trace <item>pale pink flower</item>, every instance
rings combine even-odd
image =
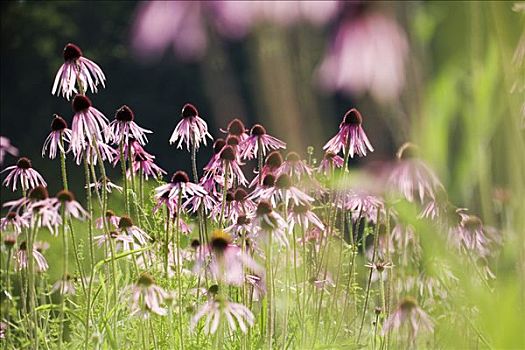
[[[143,273],[135,284],[131,287],[132,295],[132,303],[131,307],[132,311],[132,315],[137,315],[145,318],[149,317],[150,313],[154,313],[161,316],[167,315],[167,308],[160,306],[165,303],[169,295],[164,289],[157,285],[155,283],[152,277],[147,273]]]
[[[0,136],[0,166],[3,165],[6,153],[7,154],[9,154],[15,157],[17,157],[19,153],[18,149],[12,145],[10,139],[6,138],[7,137]]]
[[[296,152],[291,152],[286,156],[286,160],[284,161],[279,169],[279,174],[285,174],[289,175],[292,179],[300,179],[306,175],[307,177],[311,177],[313,171],[311,167],[306,164],[300,157]]]
[[[105,189],[108,193],[112,193],[113,190],[118,190],[116,191],[123,192],[123,188],[113,183],[110,179],[106,177],[106,183]],[[98,181],[90,183],[89,186],[91,188],[96,188],[100,191],[104,185],[104,182],[102,176]]]
[[[23,228],[29,227],[30,223],[27,217],[21,216],[17,212],[13,211],[9,211],[6,216],[0,219],[0,231],[5,232],[11,229],[13,233],[20,234]]]
[[[269,235],[276,239],[281,246],[289,247],[289,241],[287,237],[287,223],[277,212],[273,211],[271,204],[266,201],[259,201],[256,211],[256,215],[253,221],[251,233],[252,235],[261,239],[267,243],[269,240]]]
[[[379,197],[362,190],[348,190],[341,194],[338,201],[338,206],[352,212],[352,219],[356,221],[364,217],[370,222],[376,223],[379,209],[381,215],[385,215],[383,199]]]
[[[115,144],[120,144],[122,141],[127,147],[130,137],[137,141],[140,145],[144,146],[148,141],[146,135],[148,133],[152,133],[152,131],[139,127],[134,121],[134,112],[126,105],[124,105],[116,111],[115,118],[109,125],[105,131],[107,143],[111,141]]]
[[[240,167],[243,164],[239,162],[239,158],[234,148],[230,145],[226,145],[222,150],[219,155],[220,163],[220,167],[212,171],[213,176],[216,182],[223,186],[227,186],[229,187],[233,186],[234,180],[235,178],[239,184],[245,186],[249,184]],[[227,175],[227,178],[224,177]]]
[[[332,152],[326,152],[323,157],[317,169],[318,172],[326,176],[332,175],[333,171],[337,168],[342,168],[344,164],[344,159],[338,155]]]
[[[96,219],[95,224],[96,228],[99,229],[104,229],[105,226],[104,223],[105,220],[109,227],[109,229],[114,229],[118,228],[119,220],[120,222],[120,217],[116,216],[114,212],[111,210],[106,210],[106,213],[102,216]]]
[[[144,151],[145,152],[137,153],[135,154],[133,164],[133,172],[137,173],[141,172],[147,181],[150,176],[154,178],[160,178],[167,173],[167,172],[154,163],[155,156],[152,155]],[[128,171],[128,177],[129,175],[129,169]]]
[[[59,280],[53,284],[51,291],[51,293],[57,292],[62,295],[73,295],[76,293],[76,289],[73,283],[71,276],[68,273]]]
[[[196,261],[195,269],[196,273],[201,274],[206,270],[211,275],[213,279],[225,284],[230,285],[241,286],[245,281],[245,275],[247,271],[258,274],[260,274],[264,271],[253,259],[249,254],[236,245],[231,243],[231,237],[226,233],[222,231],[215,231],[212,236],[209,245],[205,246],[200,246]]]
[[[80,151],[75,155],[75,161],[78,166],[84,159],[90,164],[97,165],[99,154],[103,162],[114,163],[117,158],[118,151],[102,141],[98,141],[93,145],[86,145],[86,147]]]
[[[74,196],[72,192],[65,190],[61,190],[63,191],[58,192],[56,196],[56,200],[54,205],[56,206],[57,210],[63,210],[67,218],[72,217],[80,220],[84,220],[89,217],[89,213],[76,201]]]
[[[84,57],[80,47],[70,43],[65,46],[63,54],[65,61],[59,69],[56,75],[52,89],[52,95],[61,95],[69,100],[73,93],[78,93],[77,89],[75,86],[78,80],[81,84],[83,90],[90,89],[92,93],[98,92],[97,85],[101,84],[104,88],[105,77],[100,67],[92,61]]]
[[[72,133],[70,145],[74,155],[77,156],[89,146],[92,146],[96,143],[103,142],[102,132],[108,127],[108,120],[102,113],[92,106],[90,99],[83,95],[76,95],[72,102],[72,108],[75,113],[73,118],[72,127]]]
[[[3,183],[7,187],[12,186],[12,191],[16,191],[17,187],[17,183],[20,182],[21,190],[26,191],[32,189],[38,186],[47,186],[47,184],[41,175],[37,171],[32,168],[32,164],[30,160],[25,157],[21,157],[17,162],[17,164],[6,168],[2,171],[0,173],[9,172]]]
[[[252,159],[258,157],[259,151],[261,149],[262,156],[266,156],[266,154],[269,150],[284,149],[286,148],[286,143],[266,133],[266,129],[260,124],[257,124],[252,127],[250,132],[250,136],[241,142],[240,146],[241,152],[241,157],[244,159]]]
[[[252,227],[251,216],[245,215],[239,215],[236,220],[233,224],[225,228],[224,231],[231,234],[232,236],[237,237],[244,236],[249,233]]]
[[[253,179],[249,186],[250,188],[260,184],[260,178],[264,179],[268,174],[272,174],[276,176],[279,175],[280,168],[283,163],[282,155],[278,151],[272,151],[267,157],[261,171],[257,169],[256,173],[257,175]]]
[[[230,121],[226,129],[219,129],[224,133],[234,136],[238,137],[241,142],[247,138],[248,138],[248,135],[247,130],[244,124],[241,120],[236,118]]]
[[[465,209],[458,209],[456,212],[458,216],[459,223],[449,229],[449,241],[457,248],[468,253],[472,252],[480,256],[486,256],[490,254],[489,243],[490,245],[490,239],[487,234],[482,222],[477,216],[468,214]]]
[[[133,250],[134,241],[133,237],[129,236],[124,233],[119,233],[115,231],[110,231],[109,233],[105,234],[98,235],[93,237],[93,241],[97,244],[98,247],[101,247],[106,244],[108,248],[111,240],[113,240],[115,245],[115,250],[118,252],[129,251]]]
[[[200,117],[196,107],[188,103],[183,106],[181,114],[182,120],[177,125],[169,140],[170,144],[172,144],[178,141],[177,148],[182,148],[182,144],[185,143],[189,152],[190,146],[193,145],[198,149],[202,142],[205,146],[207,143],[206,137],[212,139],[211,135],[209,134],[206,122]]]
[[[397,307],[384,323],[382,332],[384,336],[388,332],[396,331],[404,326],[407,327],[410,340],[414,341],[420,330],[427,332],[432,333],[434,328],[434,324],[430,317],[420,308],[414,299],[407,297],[400,301]]]
[[[323,148],[325,151],[337,154],[343,149],[344,153],[349,152],[349,156],[353,158],[355,154],[361,157],[366,156],[368,150],[373,153],[374,150],[365,133],[362,127],[363,118],[359,111],[354,108],[348,110],[339,126],[339,132],[331,139],[327,142]]]
[[[315,226],[321,230],[325,230],[325,226],[316,214],[311,210],[311,206],[307,203],[304,204],[292,205],[291,209],[288,215],[288,228],[291,233],[295,225],[299,225],[303,230],[307,231],[311,225]]]
[[[393,190],[403,195],[405,199],[411,202],[418,198],[422,204],[426,200],[432,200],[436,198],[436,192],[440,191],[444,191],[443,186],[433,171],[421,160],[416,157],[417,147],[410,143],[405,143],[397,153],[397,161],[391,170],[387,182],[388,186]]]
[[[164,185],[155,188],[155,199],[158,200],[162,199],[167,194],[169,200],[173,202],[176,205],[183,205],[183,203],[178,203],[179,197],[182,199],[188,199],[194,196],[205,196],[207,193],[202,186],[190,182],[187,174],[183,171],[177,171],[172,177],[170,182]]]
[[[130,237],[134,238],[135,241],[139,243],[140,246],[145,246],[150,240],[151,242],[151,237],[144,231],[138,227],[134,225],[132,219],[126,216],[122,216],[119,222],[118,233],[122,234],[126,234]]]
[[[15,269],[18,271],[29,268],[28,267],[27,245],[25,241],[24,241],[20,244],[19,248],[13,257],[15,261]],[[36,271],[43,272],[47,270],[49,266],[44,256],[38,251],[33,246],[32,256],[36,263]]]
[[[287,204],[291,201],[295,205],[303,205],[314,201],[314,199],[302,191],[297,188],[292,184],[292,180],[289,175],[283,173],[277,177],[276,181],[274,186],[264,190],[264,191],[259,194],[261,199],[269,199],[274,206],[278,203],[283,203]]]
[[[213,146],[213,154],[206,166],[204,167],[204,171],[208,173],[208,172],[213,174],[215,170],[219,165],[220,167],[220,153],[226,144],[225,140],[221,138],[217,138],[214,143]]]
[[[55,114],[54,118],[51,125],[51,131],[44,143],[42,151],[42,157],[44,157],[49,147],[49,158],[53,159],[56,157],[58,149],[59,151],[65,154],[66,150],[64,147],[66,142],[70,143],[72,134],[71,130],[67,128],[67,124],[65,120],[61,117]]]
[[[369,92],[374,99],[382,103],[394,101],[398,98],[402,91],[405,83],[405,65],[408,55],[408,41],[403,30],[395,20],[378,13],[371,13],[343,21],[340,26],[332,46],[320,65],[318,73],[322,87],[330,91],[343,91],[355,96]]]
[[[248,331],[248,326],[253,326],[255,321],[255,317],[251,311],[245,306],[241,304],[231,302],[221,296],[218,295],[211,298],[202,306],[192,318],[190,322],[190,329],[193,331],[201,318],[206,317],[204,328],[205,334],[213,334],[217,331],[221,318],[225,318],[230,329],[230,330],[234,331],[239,327],[244,334]]]

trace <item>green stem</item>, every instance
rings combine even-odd
[[[127,215],[130,215],[130,207],[128,195],[128,183],[126,173],[126,161],[124,151],[124,141],[123,139],[120,143],[119,147],[120,151],[120,161],[121,165],[122,177],[124,192],[125,206]]]
[[[63,185],[64,190],[68,190],[68,183],[67,176],[66,161],[65,163],[66,158],[64,150],[63,134],[61,132],[60,139],[60,155],[61,173]]]
[[[230,166],[229,162],[228,162],[225,167],[224,179],[223,194],[221,210],[219,223],[219,227],[222,228],[223,221],[226,204],[226,200],[228,187],[228,178],[231,164]]]

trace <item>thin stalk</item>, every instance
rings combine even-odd
[[[60,156],[61,172],[63,187],[66,190],[68,190],[68,183],[67,176],[66,161],[65,163],[66,158],[64,150],[63,133],[61,133],[59,143],[60,141]]]
[[[166,228],[165,232],[164,253],[164,265],[165,275],[167,279],[169,276],[168,271],[169,273],[168,264],[169,247],[170,237],[170,225],[171,217],[169,208],[166,205]]]
[[[363,313],[362,317],[359,331],[357,341],[358,345],[360,340],[364,323],[366,312],[368,305],[370,291],[370,287],[372,278],[373,269],[371,266],[370,270],[366,290],[365,303],[363,309]],[[374,239],[374,243],[372,259],[372,264],[375,260],[378,242],[379,224],[380,208],[377,208],[377,212],[376,227],[374,235],[375,235]]]
[[[272,310],[273,306],[272,301],[273,303],[273,278],[271,262],[272,262],[272,236],[271,231],[268,235],[268,243],[266,247],[266,263],[267,285],[267,297],[266,314],[267,326],[266,330],[267,344],[268,349],[272,350],[273,326],[273,312]]]
[[[228,161],[225,168],[224,179],[223,194],[221,210],[219,223],[219,227],[222,227],[225,209],[226,205],[226,201],[228,186],[228,178],[230,169],[230,165]]]
[[[36,225],[34,222],[27,238],[27,251],[28,269],[27,267],[28,275],[28,291],[27,291],[29,299],[28,312],[31,313],[33,325],[32,329],[33,343],[34,348],[37,349],[39,348],[38,326],[38,318],[36,309],[35,292],[35,270],[33,253],[34,245],[34,239],[36,235]]]
[[[129,217],[130,214],[130,207],[128,195],[128,183],[126,173],[126,161],[124,151],[124,140],[121,140],[119,147],[120,153],[120,158],[122,177],[125,202],[125,204],[126,212]]]
[[[178,319],[179,323],[179,336],[180,334],[179,343],[180,349],[184,350],[183,329],[183,325],[182,320],[183,316],[182,305],[182,300],[183,296],[182,291],[182,261],[180,253],[180,220],[181,208],[182,196],[182,192],[183,191],[179,192],[179,196],[177,204],[177,213],[176,220],[177,218],[176,229],[176,245],[177,259],[176,257],[177,271],[178,279],[177,284],[179,296],[180,299],[178,305],[179,311],[179,315]]]
[[[60,325],[58,349],[62,348],[63,335],[64,325],[65,303],[64,283],[67,279],[68,273],[68,242],[65,228],[66,224],[66,220],[65,209],[62,205],[61,212],[62,222],[61,229],[61,233],[63,240],[64,265],[62,278],[63,278],[60,291],[61,297]]]

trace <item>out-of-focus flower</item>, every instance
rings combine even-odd
[[[115,231],[110,231],[109,233],[95,236],[94,235],[93,240],[97,245],[98,247],[102,247],[102,245],[109,244],[112,239],[115,243],[115,248],[117,252],[122,251],[129,251],[133,249],[134,239],[130,236],[124,233],[119,233]]]
[[[118,190],[116,191],[123,192],[123,188],[113,183],[110,179],[106,177],[106,183],[105,181],[106,186],[105,190],[109,193],[112,193],[113,190]],[[90,189],[91,188],[97,188],[95,189],[101,190],[104,185],[104,182],[102,177],[97,181],[89,184]]]
[[[51,124],[51,131],[44,143],[42,151],[42,157],[44,157],[49,147],[49,158],[54,160],[59,149],[62,153],[66,153],[64,146],[66,142],[70,144],[72,131],[67,128],[67,124],[65,120],[61,117],[55,114],[53,120]]]
[[[133,315],[137,315],[145,318],[149,317],[150,313],[154,313],[158,315],[165,316],[167,312],[166,308],[160,306],[165,303],[165,300],[169,295],[164,289],[157,285],[155,283],[152,277],[147,273],[143,273],[132,287],[132,303],[131,307]]]
[[[344,159],[338,155],[332,152],[326,152],[323,157],[322,161],[320,163],[318,169],[317,167],[317,171],[326,176],[327,176],[331,175],[336,168],[341,168],[344,164]]]
[[[256,211],[256,215],[253,221],[251,234],[265,241],[269,240],[270,235],[278,241],[280,245],[289,247],[289,242],[286,233],[287,225],[284,219],[277,213],[273,210],[271,204],[266,201],[259,201]]]
[[[102,133],[108,126],[108,120],[102,113],[92,106],[90,99],[82,95],[77,95],[73,98],[72,107],[75,114],[73,118],[72,127],[71,148],[75,156],[79,155],[84,150],[89,146],[93,145],[98,142],[103,142]]]
[[[411,341],[414,341],[420,330],[422,330],[431,333],[433,332],[434,324],[430,317],[419,307],[414,299],[407,297],[400,301],[397,307],[384,323],[383,330],[383,335],[389,332],[399,330],[401,327],[406,326],[408,330],[408,334]]]
[[[6,216],[0,219],[0,231],[5,232],[11,228],[13,232],[17,234],[21,233],[23,228],[29,227],[29,220],[21,215],[14,211],[9,211]]]
[[[325,230],[325,226],[316,214],[311,210],[311,206],[307,203],[302,204],[297,204],[292,205],[288,218],[288,228],[291,233],[296,225],[300,225],[303,230],[307,231],[311,224],[321,230]]]
[[[397,161],[391,170],[387,182],[388,186],[393,190],[403,195],[406,200],[412,202],[416,199],[423,203],[427,200],[431,200],[436,199],[436,192],[443,190],[443,186],[433,171],[421,160],[417,158],[417,146],[411,143],[406,143],[400,147],[397,153]]]
[[[15,269],[18,271],[29,268],[28,267],[27,245],[25,241],[24,241],[20,244],[19,248],[14,256],[15,262]],[[38,251],[33,246],[33,250],[32,254],[34,259],[36,263],[36,270],[39,272],[43,272],[47,270],[49,266],[44,256]]]
[[[279,174],[288,174],[291,178],[296,179],[301,179],[301,177],[306,176],[310,177],[312,175],[313,171],[310,166],[307,165],[296,152],[289,152],[286,157],[286,159],[283,163],[279,169]]]
[[[3,165],[4,160],[6,154],[9,154],[13,156],[17,157],[19,153],[18,149],[11,144],[10,139],[6,138],[7,137],[0,136],[0,166]]]
[[[152,133],[152,131],[139,127],[134,121],[134,112],[126,105],[124,105],[116,111],[115,118],[109,125],[105,132],[107,142],[111,141],[115,144],[119,144],[122,142],[127,145],[131,137],[143,146],[148,142],[146,135],[148,133]]]
[[[241,151],[241,155],[243,159],[252,159],[258,156],[260,150],[262,156],[266,156],[267,151],[271,150],[284,149],[286,148],[286,143],[266,133],[266,129],[260,124],[256,124],[251,128],[250,132],[250,136],[241,143],[240,147]]]
[[[305,21],[317,25],[323,25],[335,15],[339,6],[339,1],[287,1],[283,2],[271,1],[217,1],[203,2],[179,1],[145,2],[138,7],[137,14],[132,33],[132,44],[136,53],[141,57],[148,58],[161,56],[166,50],[172,47],[179,58],[188,60],[201,58],[205,51],[207,44],[206,23],[209,18],[220,34],[232,38],[243,38],[256,25],[261,22],[268,22],[283,26],[292,25],[301,21]]]
[[[64,295],[74,295],[76,291],[76,290],[71,277],[68,273],[61,278],[61,279],[54,283],[52,289],[51,288],[51,293],[55,292],[59,292],[59,294]]]
[[[280,203],[288,204],[289,202],[293,202],[294,205],[302,205],[310,203],[314,201],[314,199],[293,185],[292,180],[288,174],[283,173],[277,177],[274,186],[259,192],[254,191],[253,195],[257,198],[269,199],[273,205]]]
[[[364,217],[370,222],[376,223],[379,209],[380,214],[384,214],[384,204],[381,198],[370,193],[365,190],[355,190],[349,190],[341,194],[337,203],[339,207],[351,211],[353,220],[357,221]]]
[[[182,144],[185,143],[189,152],[190,146],[194,145],[197,150],[200,146],[201,142],[205,145],[207,144],[206,138],[208,137],[212,140],[212,136],[209,134],[206,122],[200,117],[196,107],[188,103],[183,106],[181,114],[182,120],[177,125],[169,140],[170,144],[172,144],[178,141],[177,148],[182,148]]]
[[[116,216],[114,212],[111,210],[106,210],[106,213],[102,216],[96,219],[95,224],[96,228],[101,229],[103,229],[105,225],[104,224],[104,220],[108,224],[110,229],[114,229],[118,228],[118,224],[120,220],[120,217]]]
[[[69,100],[73,93],[78,93],[75,85],[78,80],[81,84],[84,91],[89,87],[92,93],[98,92],[97,85],[100,84],[104,87],[105,76],[100,67],[92,61],[84,57],[80,47],[70,43],[65,46],[63,54],[64,58],[64,62],[57,72],[52,89],[52,94],[61,95]]]
[[[222,317],[226,319],[229,327],[232,331],[236,330],[238,325],[242,332],[246,333],[248,329],[247,325],[249,326],[253,326],[255,319],[254,315],[246,306],[237,303],[231,302],[222,296],[216,295],[215,297],[211,297],[197,312],[192,318],[190,324],[191,331],[195,328],[201,318],[206,317],[204,328],[204,332],[207,334],[214,334],[217,330]]]
[[[58,192],[56,196],[56,204],[57,209],[62,209],[67,217],[73,217],[80,220],[84,220],[89,217],[89,213],[76,201],[74,196],[72,192],[65,190],[61,190],[63,191]]]
[[[368,92],[379,102],[388,102],[396,100],[399,96],[405,84],[405,63],[408,53],[408,42],[405,33],[395,20],[378,13],[370,13],[357,18],[348,19],[342,23],[330,50],[318,70],[321,86],[330,91],[343,91],[353,95]]]
[[[20,180],[20,185],[23,191],[29,190],[38,186],[47,186],[47,184],[41,175],[37,171],[32,168],[32,164],[30,160],[25,157],[21,157],[17,162],[17,164],[6,168],[2,171],[0,173],[9,172],[6,178],[3,183],[7,187],[12,186],[12,191],[16,191],[17,187],[17,184]]]
[[[325,151],[337,154],[343,150],[345,153],[348,152],[352,159],[355,154],[361,157],[366,156],[368,150],[373,153],[374,150],[367,137],[362,127],[363,118],[358,110],[353,108],[346,112],[342,122],[340,124],[338,133],[331,139],[327,142],[323,148]]]

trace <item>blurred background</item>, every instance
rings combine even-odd
[[[169,172],[189,168],[189,154],[169,145],[168,139],[179,119],[182,105],[187,102],[195,103],[214,137],[235,117],[242,119],[248,127],[257,121],[265,125],[269,133],[286,141],[290,149],[305,155],[307,146],[314,146],[317,159],[322,158],[322,145],[334,134],[345,111],[356,106],[364,115],[364,127],[376,151],[356,166],[393,159],[396,149],[407,140],[420,145],[427,160],[436,170],[447,187],[454,202],[483,212],[487,220],[494,220],[493,193],[509,194],[513,183],[519,184],[523,177],[524,60],[525,52],[523,3],[503,2],[372,2],[314,1],[250,2],[232,1],[210,2],[74,2],[47,2],[13,1],[1,3],[1,135],[8,137],[47,179],[52,193],[59,190],[59,162],[41,158],[40,153],[54,113],[61,115],[70,123],[73,115],[69,102],[50,93],[55,74],[62,62],[62,49],[69,41],[80,46],[86,56],[100,65],[107,77],[107,87],[91,97],[94,105],[111,120],[118,107],[126,103],[134,110],[138,124],[154,132],[146,149],[157,156],[158,164]],[[199,164],[204,165],[212,151],[209,147],[199,151]],[[68,167],[73,177],[81,171],[71,162]],[[7,156],[4,166],[14,163],[16,158]]]

